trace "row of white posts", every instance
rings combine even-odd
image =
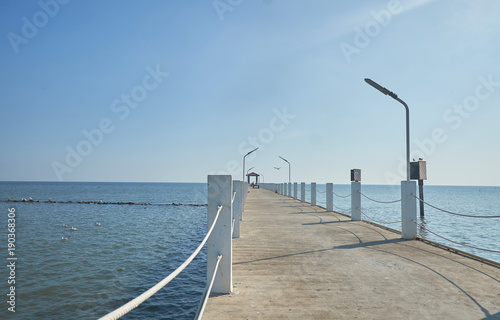
[[[243,181],[233,180],[231,175],[208,175],[208,200],[207,225],[210,227],[213,223],[220,206],[222,206],[218,219],[210,236],[207,242],[207,281],[211,281],[216,264],[218,255],[222,255],[212,288],[211,293],[228,293],[232,292],[232,238],[240,238],[240,223],[244,209],[244,205],[248,191],[248,183]]]
[[[402,181],[401,186],[401,195],[402,239],[414,239],[417,235],[417,201],[414,196],[416,193],[416,181]],[[354,221],[361,221],[361,182],[357,181],[351,181],[351,219]],[[282,183],[278,184],[272,183],[261,183],[260,187],[270,190],[276,193],[297,199],[298,182],[294,183]],[[333,183],[326,183],[326,212],[333,212]],[[316,206],[317,199],[316,194],[316,182],[311,182],[311,205]],[[305,199],[306,186],[305,182],[300,182],[300,202],[306,202]]]
[[[218,256],[223,255],[216,274],[211,293],[232,293],[232,238],[240,238],[240,224],[248,191],[248,182],[233,180],[230,175],[208,175],[208,226],[212,225],[220,206],[222,206],[219,217],[207,242],[207,280],[211,281]],[[416,198],[412,195],[416,194],[416,181],[403,181],[401,185],[402,205],[402,239],[414,239],[417,234],[416,216],[417,208]],[[356,221],[361,221],[361,182],[354,180],[351,184],[351,220]],[[285,196],[292,197],[297,200],[298,183],[260,183],[260,187]],[[326,183],[326,211],[333,212],[333,183]],[[311,182],[311,205],[316,206],[317,193],[316,182]],[[306,183],[302,181],[301,186],[300,201],[305,202]]]

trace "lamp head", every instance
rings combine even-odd
[[[259,148],[256,148],[246,154],[245,157],[257,150]]]
[[[364,78],[365,82],[367,83],[384,94],[387,95],[391,96],[392,98],[396,99],[398,98],[397,94],[394,93],[370,79],[368,78]]]
[[[278,157],[280,158],[286,162],[289,163],[287,160],[280,156]]]

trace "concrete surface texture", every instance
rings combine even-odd
[[[409,319],[500,319],[500,268],[493,266],[417,241],[401,239],[401,235],[372,225],[362,221],[352,221],[347,217],[261,189],[249,189],[241,226],[241,238],[233,240],[233,293],[210,297],[202,319]]]

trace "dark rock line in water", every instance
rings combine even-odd
[[[29,200],[24,198],[20,200],[14,200],[10,199],[6,200],[1,200],[0,202],[19,203],[42,203],[65,204],[87,204],[110,205],[133,205],[150,206],[154,205],[159,206],[189,206],[198,207],[207,206],[207,204],[184,204],[180,203],[160,204],[143,203],[133,202],[109,202],[97,201],[99,202],[93,201],[56,201],[51,199],[47,200],[34,200],[30,198]]]

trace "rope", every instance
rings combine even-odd
[[[339,210],[344,211],[348,211],[352,209],[345,209],[337,207],[333,202],[332,204],[333,206]]]
[[[222,255],[218,255],[216,263],[210,283],[208,283],[203,294],[202,299],[198,308],[198,311],[196,315],[195,319],[200,320],[202,317],[209,296],[214,282],[219,265]]]
[[[379,221],[367,215],[361,210],[360,210],[362,214],[368,218],[369,219],[378,223],[383,224],[390,224],[401,223],[402,221],[391,222],[387,222]]]
[[[318,193],[323,193],[323,194],[327,192],[325,191],[321,191],[317,190]]]
[[[365,195],[361,192],[359,192],[361,195],[370,200],[378,203],[384,203],[388,204],[389,203],[393,203],[400,202],[401,200],[401,199],[393,201],[379,201],[371,198]]]
[[[234,217],[232,220],[231,231],[232,236],[234,233],[234,227],[236,219]]]
[[[500,216],[485,216],[469,215],[456,213],[442,209],[441,209],[426,202],[417,197],[413,194],[410,194],[414,197],[421,202],[431,207],[440,211],[454,215],[465,217],[480,218],[500,218]]]
[[[488,249],[481,248],[472,246],[454,241],[442,236],[435,233],[430,230],[424,226],[418,223],[414,220],[410,220],[414,223],[423,229],[430,233],[431,233],[436,236],[451,242],[459,245],[475,249],[483,251],[486,251],[496,253],[500,253],[500,251]]]
[[[233,204],[236,194],[236,190],[234,193],[233,191],[233,195],[231,200],[231,204]]]
[[[346,198],[351,196],[351,194],[344,196],[339,195],[332,191],[332,193],[338,197],[342,198]]]
[[[185,269],[198,254],[207,241],[214,228],[217,221],[220,213],[223,207],[222,205],[219,205],[217,213],[213,223],[202,242],[189,258],[180,266],[173,272],[168,276],[151,288],[137,297],[130,301],[124,305],[102,317],[98,320],[115,320],[121,317],[129,312],[138,306],[157,292],[177,276],[181,272]]]

